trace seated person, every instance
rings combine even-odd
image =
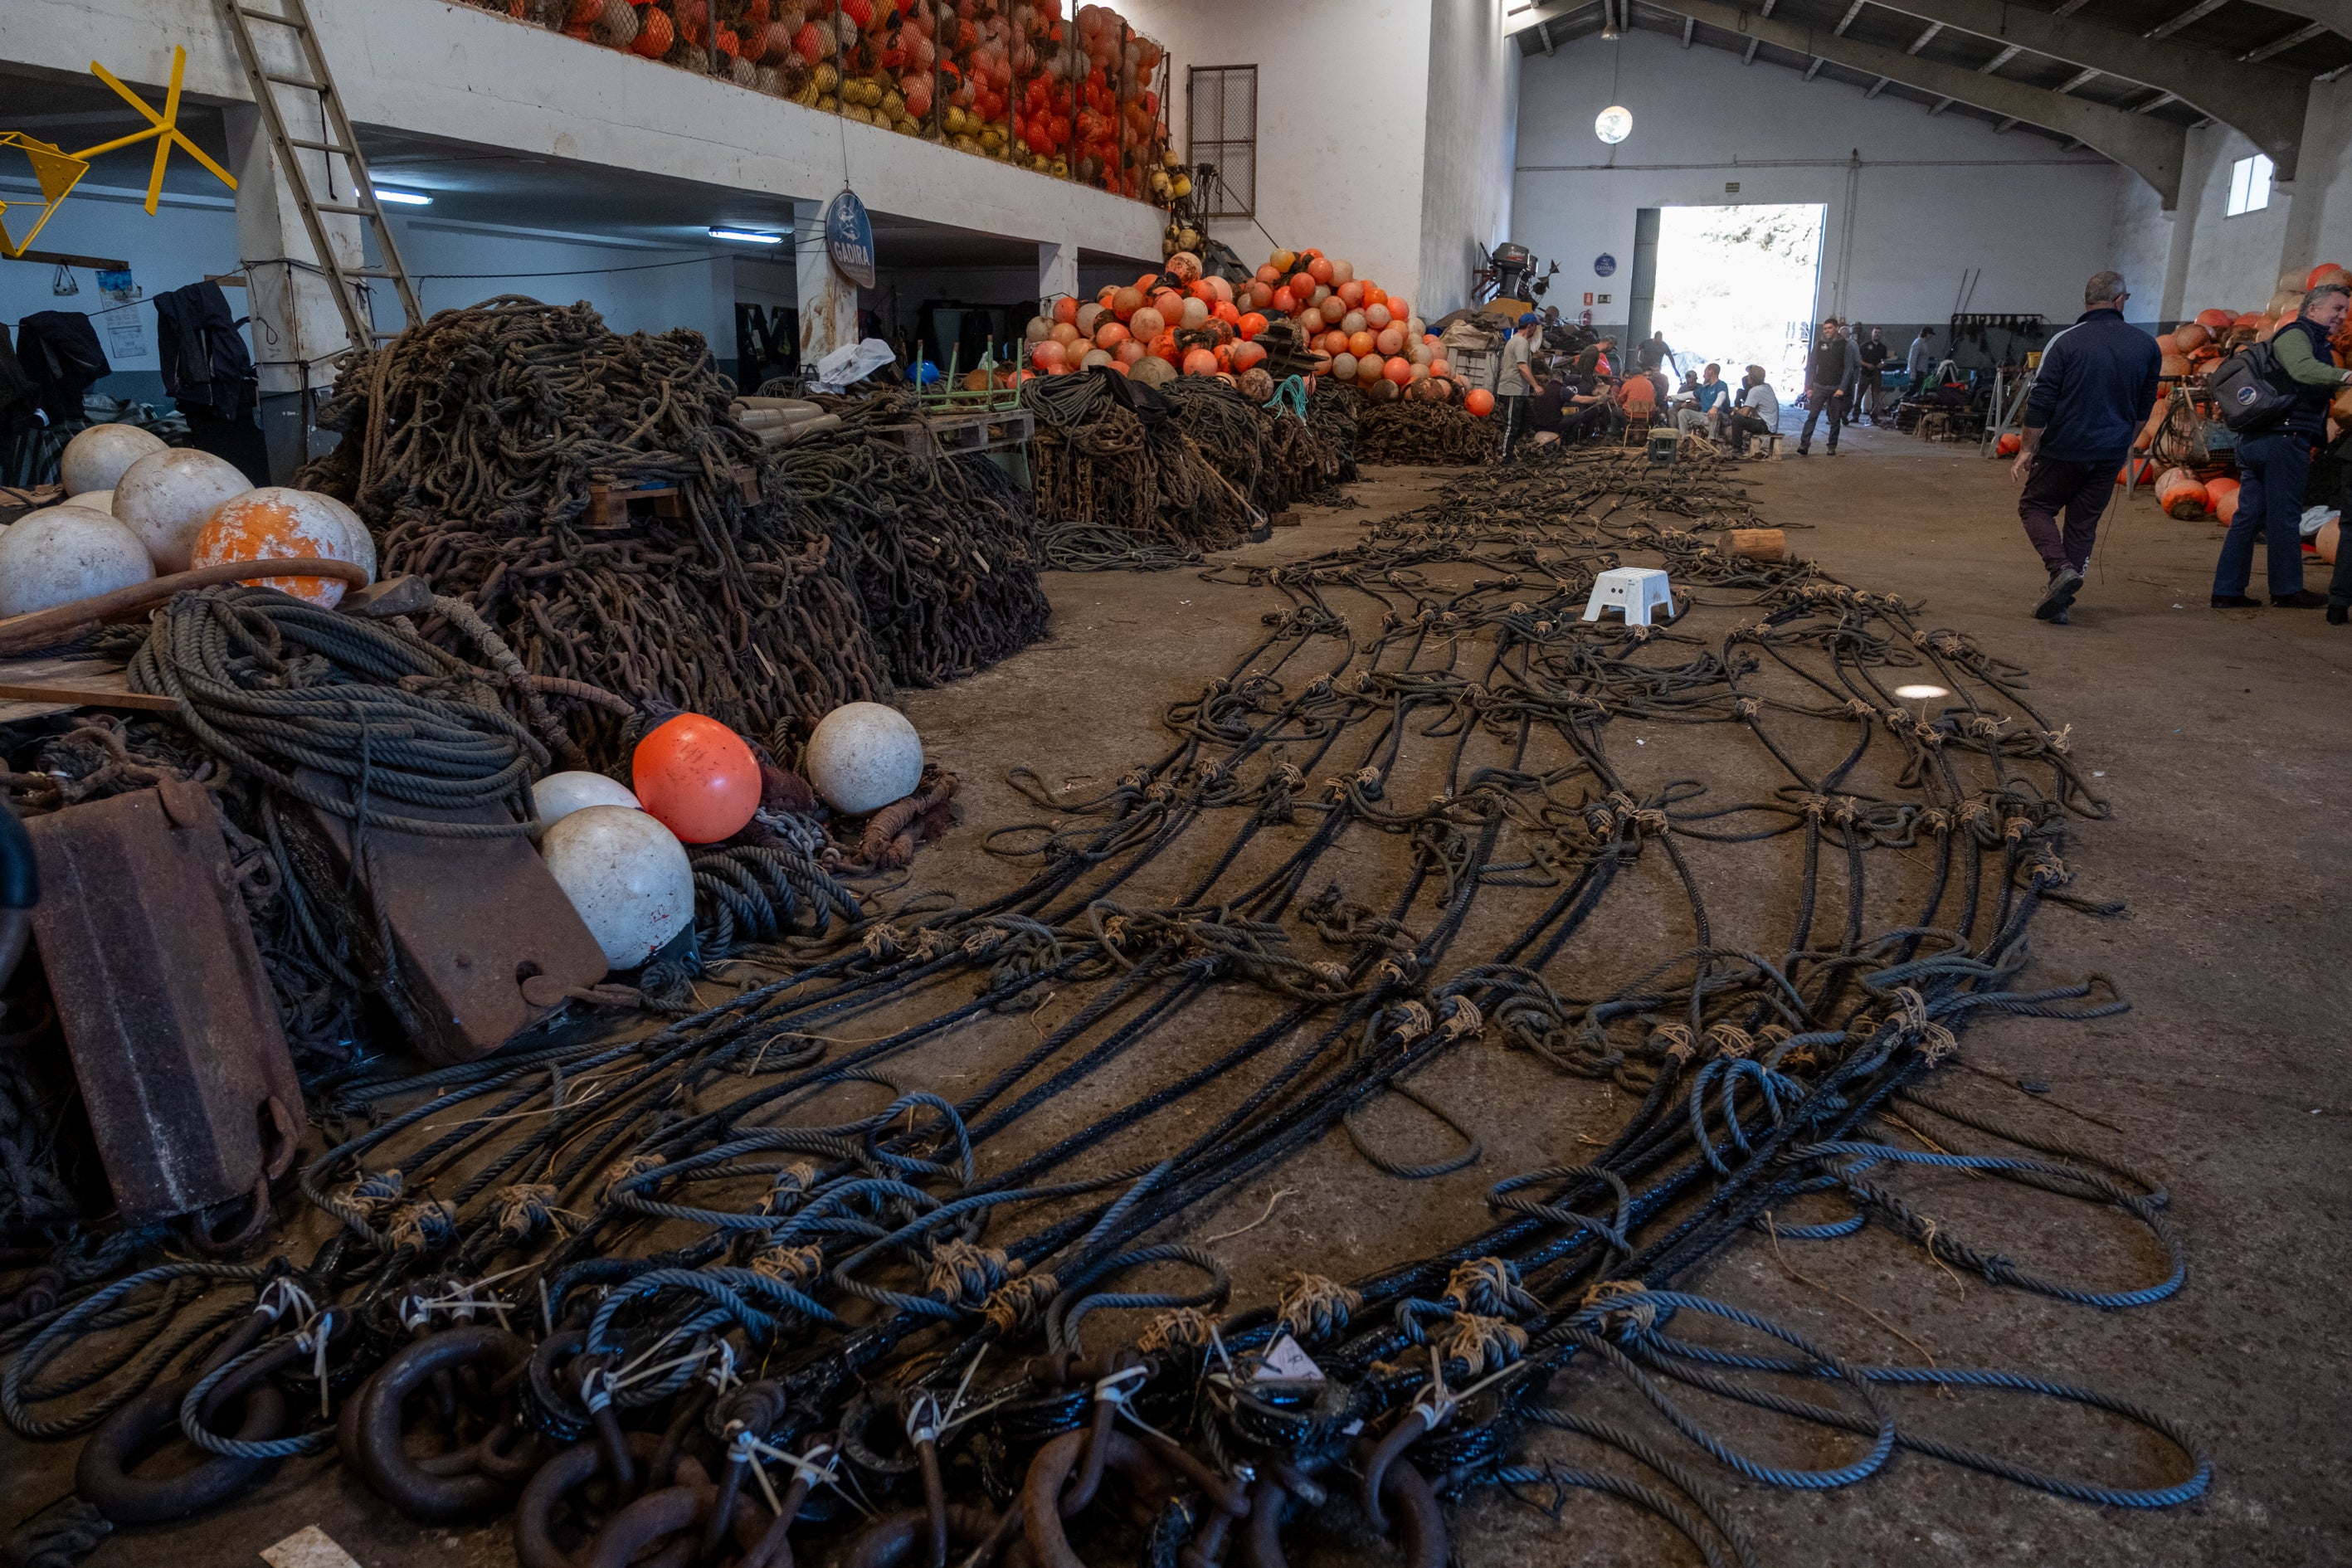
[[[1780,413],[1778,397],[1760,365],[1747,366],[1737,410],[1728,420],[1727,432],[1736,453],[1744,455],[1749,437],[1778,432]]]
[[[1730,404],[1729,388],[1722,380],[1720,364],[1710,363],[1705,366],[1703,377],[1692,379],[1687,390],[1691,395],[1688,406],[1677,408],[1676,426],[1683,431],[1703,430],[1712,438],[1720,439]]]
[[[1626,377],[1618,388],[1616,401],[1618,407],[1628,422],[1638,419],[1647,422],[1656,416],[1658,395],[1654,381],[1649,376],[1637,374]]]

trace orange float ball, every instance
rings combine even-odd
[[[1360,282],[1349,281],[1339,286],[1336,290],[1350,310],[1360,309],[1364,301],[1364,287]]]
[[[247,490],[220,503],[197,531],[191,551],[191,565],[198,567],[270,559],[324,558],[357,563],[373,560],[373,546],[357,517],[331,498],[289,488],[269,487]],[[290,576],[248,579],[246,585],[271,588],[323,608],[333,608],[349,586],[338,577]]]
[[[1228,372],[1234,369],[1231,346],[1220,345],[1213,352],[1220,373]]]
[[[1122,367],[1131,365],[1148,355],[1146,344],[1130,336],[1117,346],[1113,351],[1115,359]]]
[[[1164,317],[1172,318],[1181,313],[1184,296],[1173,289],[1160,289],[1154,292],[1151,298],[1151,305]]]
[[[1149,353],[1173,363],[1179,359],[1173,331],[1163,330],[1150,342]]]
[[[1297,300],[1289,288],[1284,287],[1276,289],[1272,294],[1270,303],[1275,311],[1285,316],[1296,315],[1297,309]]]
[[[1245,371],[1262,363],[1267,356],[1267,352],[1264,346],[1254,342],[1244,342],[1234,346],[1232,352],[1232,363],[1235,369]]]
[[[1303,300],[1313,291],[1317,284],[1307,271],[1303,269],[1290,277],[1289,286],[1295,296]]]
[[[1472,389],[1465,398],[1465,405],[1471,414],[1479,417],[1485,417],[1492,413],[1495,404],[1494,395],[1484,388]]]
[[[1332,265],[1327,258],[1318,256],[1308,263],[1307,269],[1307,275],[1315,283],[1328,285],[1332,283],[1334,271]]]
[[[1074,321],[1064,321],[1056,324],[1052,330],[1049,341],[1056,342],[1066,348],[1078,342],[1082,335]]]
[[[1247,289],[1246,293],[1249,309],[1262,312],[1268,309],[1275,296],[1273,289],[1262,282],[1253,282]]]
[[[1451,376],[1450,366],[1447,361],[1441,357],[1433,361],[1429,367],[1432,378],[1444,378]]]
[[[1322,300],[1318,309],[1324,321],[1335,325],[1341,321],[1346,313],[1345,304],[1335,296],[1329,296]]]
[[[1072,297],[1065,297],[1055,300],[1053,309],[1053,319],[1059,323],[1075,324],[1078,300]]]
[[[2306,279],[2306,290],[2316,286],[2325,276],[2332,272],[2345,272],[2347,269],[2337,264],[2329,263],[2317,266],[2309,272]]]
[[[1357,356],[1360,360],[1373,353],[1377,345],[1375,335],[1369,331],[1360,330],[1349,336],[1347,342],[1348,351]]]
[[[1195,348],[1186,353],[1181,367],[1182,374],[1189,375],[1213,375],[1220,368],[1216,354],[1206,348]]]
[[[1144,296],[1140,290],[1131,287],[1118,289],[1113,299],[1112,307],[1115,315],[1122,321],[1129,321],[1144,304]]]
[[[669,829],[684,844],[709,844],[730,838],[749,822],[762,797],[759,763],[746,742],[728,727],[701,714],[683,713],[656,727],[640,742],[632,755],[632,788],[644,810]]]
[[[1392,318],[1401,321],[1408,319],[1412,313],[1410,301],[1402,296],[1389,295],[1383,301],[1391,313]]]
[[[1363,287],[1363,305],[1368,309],[1375,305],[1387,306],[1390,301],[1389,295],[1376,285],[1366,283]]]
[[[1220,276],[1212,276],[1202,279],[1216,300],[1230,303],[1234,301],[1234,290],[1230,281]]]
[[[1387,380],[1402,387],[1412,381],[1413,368],[1408,361],[1401,357],[1390,357],[1383,363],[1382,374]]]
[[[1241,315],[1236,324],[1241,336],[1246,339],[1254,339],[1266,329],[1268,324],[1266,317],[1255,311]]]
[[[1398,328],[1391,326],[1378,331],[1375,337],[1376,345],[1382,355],[1394,356],[1402,353],[1405,346],[1405,334]]]
[[[1139,291],[1147,297],[1154,291],[1159,283],[1160,274],[1155,272],[1140,275],[1135,286]]]
[[[1351,353],[1349,335],[1334,329],[1325,332],[1320,339],[1320,347],[1324,353],[1335,356],[1343,353]]]
[[[1100,324],[1096,334],[1095,342],[1097,347],[1108,350],[1117,348],[1130,338],[1129,329],[1117,321]]]
[[[1219,300],[1213,305],[1211,314],[1217,320],[1231,324],[1238,324],[1241,319],[1241,313],[1232,302],[1224,300]]]
[[[1279,269],[1269,264],[1260,267],[1255,275],[1257,280],[1271,286],[1279,283],[1284,276]]]
[[[1187,292],[1189,297],[1202,300],[1204,304],[1215,302],[1217,297],[1214,289],[1206,279],[1196,279],[1188,286]]]
[[[1033,363],[1041,370],[1051,371],[1064,363],[1066,353],[1065,346],[1057,341],[1047,339],[1034,345],[1032,351]]]

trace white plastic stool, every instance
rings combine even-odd
[[[1613,607],[1622,612],[1626,625],[1651,625],[1650,610],[1662,606],[1670,621],[1675,614],[1667,573],[1662,570],[1647,568],[1618,568],[1600,573],[1582,618],[1588,622],[1601,619],[1607,609]]]

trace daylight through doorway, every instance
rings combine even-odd
[[[1675,353],[1677,371],[1696,373],[1709,361],[1722,364],[1724,379],[1737,384],[1747,364],[1761,363],[1784,400],[1801,391],[1805,353],[1816,296],[1826,215],[1823,205],[1750,205],[1664,207],[1661,212],[1652,322]]]

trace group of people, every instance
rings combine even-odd
[[[1808,356],[1805,399],[1806,416],[1799,438],[1798,455],[1809,457],[1818,421],[1827,418],[1826,453],[1835,456],[1843,426],[1854,421],[1877,425],[1884,406],[1885,371],[1892,353],[1880,328],[1872,327],[1864,333],[1834,317],[1824,321]],[[1934,328],[1923,327],[1909,347],[1905,368],[1910,387],[1921,385],[1933,367],[1936,349]]]
[[[2124,320],[2128,293],[2119,274],[2103,270],[2087,280],[2084,313],[2045,346],[2021,421],[2021,446],[2011,469],[2021,484],[2020,520],[2049,575],[2032,612],[2037,618],[2063,625],[2083,586],[2099,521],[2114,494],[2115,479],[2156,393],[2162,358],[2152,337]],[[2266,541],[2268,604],[2274,607],[2326,608],[2330,625],[2352,623],[2352,550],[2341,550],[2328,594],[2305,588],[2300,527],[2314,448],[2324,440],[2329,401],[2352,377],[2334,363],[2331,341],[2352,310],[2352,284],[2325,276],[2305,293],[2295,319],[2281,326],[2269,342],[2273,389],[2284,395],[2278,413],[2259,429],[2239,432],[2236,447],[2241,482],[2237,510],[2221,548],[2210,600],[2214,608],[2254,608],[2263,603],[2249,593],[2256,538]]]
[[[1546,356],[1545,347],[1558,321],[1529,312],[1521,314],[1503,351],[1498,392],[1505,421],[1504,458],[1508,460],[1524,437],[1538,444],[1617,438],[1633,420],[1670,420],[1677,429],[1700,431],[1743,452],[1749,437],[1779,430],[1779,400],[1761,365],[1749,365],[1738,390],[1727,385],[1717,363],[1685,376],[1680,389],[1674,387],[1665,371],[1672,353],[1660,331],[1634,345],[1633,372],[1620,375],[1612,363],[1619,341],[1607,335],[1587,344],[1570,359]]]

